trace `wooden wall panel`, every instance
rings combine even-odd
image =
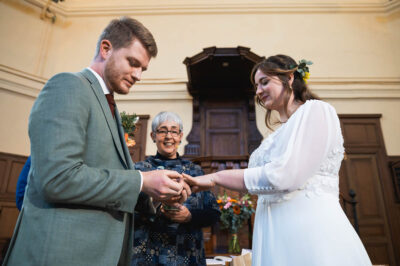
[[[393,246],[385,206],[382,190],[380,183],[380,177],[377,165],[376,154],[348,154],[347,159],[343,165],[347,174],[341,177],[348,182],[345,186],[341,188],[343,190],[348,188],[352,189],[356,192],[358,204],[356,206],[359,225],[359,234],[370,256],[374,263],[394,263]]]
[[[348,188],[357,188],[357,200],[363,202],[363,204],[357,206],[358,210],[358,215],[360,219],[367,218],[381,218],[384,213],[384,207],[382,195],[379,182],[379,175],[377,168],[375,157],[372,155],[357,155],[349,154],[347,160],[344,165],[348,173]]]
[[[6,201],[15,201],[15,194],[18,177],[27,159],[27,156],[22,156],[5,153],[0,153],[0,199]]]
[[[26,160],[22,161],[15,161],[11,162],[10,173],[10,177],[8,180],[8,182],[5,187],[5,191],[6,193],[11,195],[14,196],[16,192],[16,188],[19,175],[21,172]]]
[[[2,250],[6,248],[12,236],[14,229],[19,213],[18,209],[16,207],[14,202],[0,202],[0,250]]]
[[[342,194],[346,194],[351,189],[356,192],[356,201],[358,202],[356,206],[359,228],[359,233],[365,247],[373,263],[378,264],[398,265],[399,261],[399,253],[400,236],[396,233],[400,228],[400,224],[397,218],[399,214],[399,209],[394,200],[393,185],[388,167],[386,151],[380,126],[380,115],[375,115],[340,115],[341,125],[344,138],[344,143],[346,154],[346,160],[343,161],[340,173],[340,190]],[[346,214],[350,219],[354,224],[354,218],[351,210],[347,210]]]
[[[0,153],[0,250],[2,251],[6,249],[9,241],[11,239],[13,232],[18,216],[19,212],[16,207],[15,198],[16,186],[18,179],[20,173],[27,159],[27,156],[21,156],[5,153]]]
[[[205,147],[206,147],[205,154],[207,156],[225,156],[230,155],[235,156],[246,155],[248,154],[247,145],[247,133],[246,131],[247,117],[245,121],[243,116],[247,113],[245,106],[243,104],[233,103],[229,106],[215,106],[209,103],[202,107],[205,113],[204,125],[205,125]]]
[[[374,124],[363,124],[355,123],[353,124],[345,123],[345,125],[343,128],[343,133],[344,137],[346,140],[346,144],[351,145],[379,145],[378,135],[377,134],[376,129]]]

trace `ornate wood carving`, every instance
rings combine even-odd
[[[262,136],[259,132],[256,125],[254,101],[255,92],[250,80],[251,68],[263,58],[251,52],[249,48],[239,46],[235,48],[220,48],[212,47],[206,48],[200,53],[184,60],[187,70],[189,80],[187,86],[189,92],[193,97],[193,123],[191,131],[187,137],[188,143],[185,147],[185,156],[188,157],[233,155],[231,156],[247,155],[254,150],[262,140]]]

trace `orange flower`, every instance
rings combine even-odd
[[[135,140],[131,139],[128,139],[127,141],[127,145],[128,147],[132,147],[136,145],[136,144]]]
[[[241,213],[240,207],[236,205],[234,206],[233,207],[233,212],[238,215]]]
[[[224,209],[223,208],[223,205],[219,205],[220,210]]]
[[[233,203],[237,203],[238,201],[234,199],[230,199],[229,201]]]
[[[221,198],[220,200],[219,198],[217,201],[218,204],[221,204],[222,202]]]

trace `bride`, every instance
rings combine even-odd
[[[339,178],[338,174],[344,152],[343,141],[338,117],[333,107],[322,101],[307,88],[306,80],[309,76],[307,62],[303,60],[298,65],[291,57],[284,55],[270,56],[254,66],[251,77],[255,85],[258,102],[267,110],[266,125],[271,128],[271,110],[279,111],[282,126],[265,139],[251,155],[248,169],[226,170],[194,178],[186,175],[186,181],[192,186],[194,191],[207,190],[217,185],[237,191],[246,191],[259,196],[254,227],[252,264],[258,266],[262,265],[283,266],[302,265],[306,266],[345,265],[354,266],[372,264],[362,243],[341,208],[339,201]]]

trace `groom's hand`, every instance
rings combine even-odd
[[[175,179],[174,181],[175,181],[182,185],[183,188],[181,194],[178,196],[174,196],[169,199],[161,201],[164,203],[168,205],[172,205],[177,203],[181,204],[186,201],[189,196],[190,196],[192,192],[190,186],[185,182],[183,178],[179,179]]]
[[[155,171],[142,172],[143,180],[142,192],[146,193],[154,199],[160,201],[167,200],[173,198],[180,199],[188,196],[188,186],[183,180],[182,175],[177,172],[168,170],[153,170]],[[190,194],[190,187],[189,189],[189,196]],[[182,193],[183,189],[186,191]]]

